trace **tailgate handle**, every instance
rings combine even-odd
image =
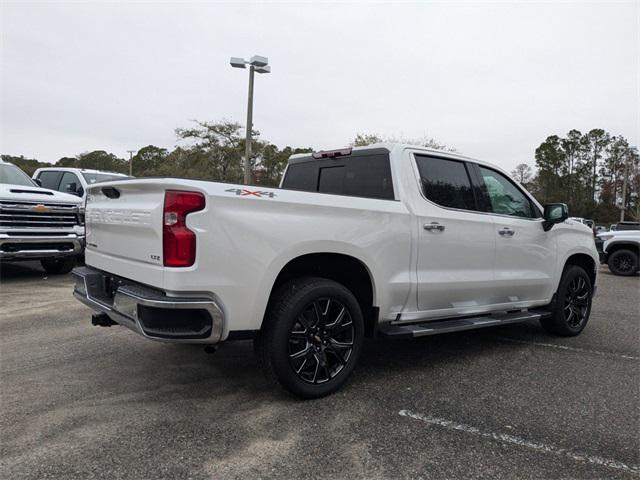
[[[103,194],[109,198],[114,199],[116,199],[120,197],[120,191],[113,187],[103,187],[101,190]]]

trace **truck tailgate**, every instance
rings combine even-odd
[[[152,271],[154,276],[162,271],[162,221],[165,186],[157,181],[134,181],[113,182],[103,186],[95,186],[90,189],[86,206],[86,249],[87,263],[115,274],[131,277],[131,271],[137,271],[136,277],[143,276],[147,278]],[[161,278],[156,278],[153,283],[157,285],[161,284]]]

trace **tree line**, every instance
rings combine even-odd
[[[625,219],[640,220],[640,158],[636,147],[631,147],[624,137],[611,134],[602,129],[593,129],[585,133],[572,129],[563,137],[556,135],[548,136],[536,149],[534,155],[536,172],[527,163],[519,164],[512,173],[514,177],[529,189],[541,203],[563,202],[568,204],[570,215],[593,219],[600,223],[612,223],[618,221],[623,201],[623,187],[625,176],[627,180],[626,190],[624,198]]]
[[[196,121],[189,127],[176,129],[175,133],[180,144],[170,151],[165,148],[149,145],[142,148],[132,157],[132,175],[136,177],[172,177],[218,181],[232,183],[243,183],[243,161],[246,143],[243,125],[232,121],[222,120],[215,122]],[[252,130],[252,156],[250,163],[255,185],[277,186],[290,156],[294,154],[313,152],[311,147],[288,147],[280,148],[268,141],[262,140],[258,131]],[[55,162],[52,166],[94,169],[129,174],[129,161],[103,150],[96,151],[82,153],[74,157],[64,157]],[[375,134],[358,133],[349,145],[362,146],[383,142],[400,142],[426,146],[432,148],[452,151],[454,150],[427,136],[416,138],[392,137]],[[2,155],[2,159],[15,164],[31,176],[38,167],[51,167],[51,164],[19,156]]]
[[[175,132],[180,144],[171,150],[153,145],[148,145],[140,149],[132,158],[132,175],[136,177],[173,177],[208,180],[242,184],[243,176],[243,159],[245,148],[245,138],[242,125],[231,121],[223,120],[216,122],[207,122],[195,121],[193,126],[186,128],[177,128]],[[297,153],[311,152],[312,148],[286,147],[281,149],[269,142],[260,139],[259,132],[253,130],[251,167],[256,185],[276,186],[290,156]],[[52,166],[94,169],[129,174],[129,161],[103,150],[82,153],[74,157],[62,157]],[[33,159],[6,155],[2,155],[2,159],[17,165],[30,175],[39,167],[49,167],[53,165]]]
[[[609,133],[601,129],[594,129],[584,134],[577,130],[570,130],[565,137],[550,135],[534,151],[534,166],[522,162],[511,174],[537,197],[541,203],[561,202],[568,203],[571,216],[591,218],[601,223],[616,222],[622,200],[622,186],[626,168],[628,181],[625,202],[629,218],[639,219],[640,163],[637,149],[630,147],[626,139]],[[244,127],[237,122],[223,120],[215,122],[195,121],[190,127],[175,129],[179,145],[172,150],[151,145],[141,148],[132,158],[132,174],[137,177],[174,177],[240,183],[243,179],[243,159],[245,148]],[[259,131],[253,131],[251,167],[255,185],[277,186],[291,154],[312,152],[312,147],[280,147],[260,138]],[[62,157],[54,166],[95,169],[129,174],[129,161],[103,150],[97,150],[70,157]],[[427,136],[416,138],[404,138],[359,132],[349,144],[353,146],[362,146],[382,142],[402,142],[448,151],[456,150]],[[19,156],[2,155],[2,159],[17,165],[30,175],[39,167],[47,167],[51,164]]]

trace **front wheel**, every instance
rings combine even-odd
[[[64,274],[68,273],[73,269],[76,264],[76,258],[72,256],[67,256],[69,257],[51,258],[42,259],[41,262],[42,267],[47,271],[47,273],[56,275],[59,274]]]
[[[262,329],[254,342],[259,363],[267,376],[295,395],[304,398],[318,398],[332,393],[341,387],[352,373],[361,350],[364,336],[364,324],[361,309],[354,295],[341,284],[327,279],[309,277],[293,280],[282,286],[271,301]]]
[[[570,265],[564,270],[556,296],[556,301],[550,316],[540,320],[541,324],[546,331],[561,336],[576,336],[584,329],[589,319],[592,302],[592,286],[590,277],[582,267],[575,265]]]
[[[618,249],[609,256],[608,261],[608,266],[611,272],[616,275],[627,276],[634,275],[638,270],[638,255],[633,251],[629,249]]]

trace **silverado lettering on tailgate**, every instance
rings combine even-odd
[[[139,225],[151,225],[151,212],[147,210],[136,210],[130,209],[120,210],[92,208],[86,211],[87,221],[94,224],[116,224]]]

